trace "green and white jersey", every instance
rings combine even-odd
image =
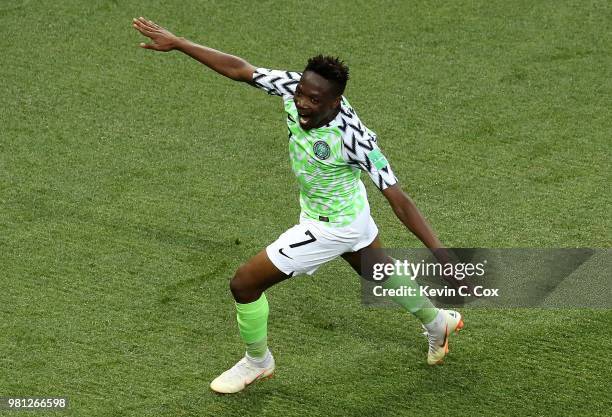
[[[376,135],[362,123],[344,96],[342,98],[340,111],[334,120],[322,127],[303,131],[299,123],[297,111],[294,101],[294,94],[302,73],[259,68],[254,72],[252,84],[270,94],[283,97],[289,136],[289,150],[292,169],[297,178],[299,186],[302,216],[325,222],[334,227],[346,226],[351,223],[368,205],[365,189],[360,179],[361,170],[367,172],[378,188],[382,190],[397,183],[397,179],[386,159],[378,147]]]

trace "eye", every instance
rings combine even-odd
[[[311,102],[314,104],[318,104],[319,102],[320,101],[316,98],[311,98]]]

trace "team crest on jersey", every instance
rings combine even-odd
[[[330,148],[328,144],[324,141],[320,140],[316,142],[315,142],[313,146],[313,150],[315,154],[316,157],[322,160],[323,160],[327,159],[330,155]]]

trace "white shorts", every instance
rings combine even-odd
[[[378,229],[370,214],[369,207],[366,207],[353,222],[347,226],[335,228],[328,226],[323,222],[301,217],[299,223],[280,235],[278,239],[266,248],[267,255],[272,262],[279,270],[288,275],[293,276],[304,274],[312,275],[321,265],[347,252],[355,252],[372,243],[378,234]]]

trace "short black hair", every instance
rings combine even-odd
[[[344,62],[337,57],[327,56],[321,54],[309,59],[304,72],[309,71],[315,72],[322,77],[333,83],[337,86],[335,93],[339,96],[343,94],[349,77],[349,68]]]

